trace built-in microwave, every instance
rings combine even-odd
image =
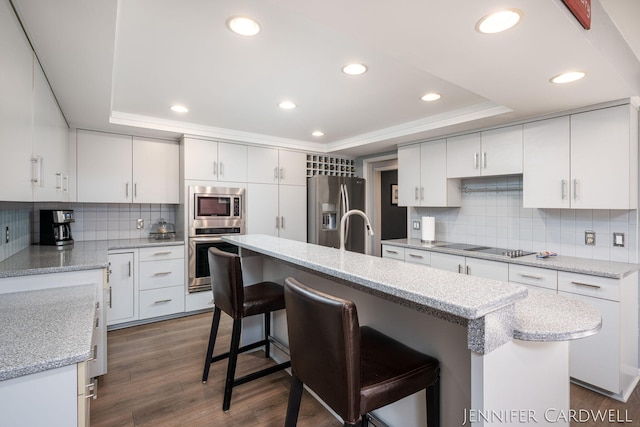
[[[244,203],[245,188],[239,188],[196,186],[189,186],[189,206],[190,236],[237,234],[244,234],[245,223],[244,214],[245,210]]]

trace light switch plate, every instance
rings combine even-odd
[[[420,230],[420,221],[413,221],[413,229],[416,230]]]
[[[595,244],[596,235],[595,231],[591,230],[592,231],[585,231],[585,245],[589,245],[594,246]]]
[[[613,246],[616,247],[623,247],[625,246],[624,237],[624,233],[613,232]]]

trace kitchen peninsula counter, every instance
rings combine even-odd
[[[596,334],[602,325],[599,313],[588,304],[573,299],[541,294],[527,299],[527,288],[502,282],[458,274],[366,255],[263,235],[224,236],[225,241],[240,246],[244,273],[251,281],[268,280],[283,283],[285,277],[292,276],[315,289],[356,301],[361,325],[368,325],[440,360],[442,372],[442,400],[443,425],[462,425],[464,411],[527,409],[538,415],[538,423],[546,408],[569,408],[569,391],[568,340]],[[406,406],[391,405],[376,412],[388,425],[423,425],[423,402],[414,396],[409,411]],[[273,335],[286,345],[288,341],[284,313],[273,313]],[[582,314],[571,322],[561,320],[572,317],[572,313]],[[561,421],[547,424],[568,426]]]

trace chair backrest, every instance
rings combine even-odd
[[[219,308],[230,316],[235,319],[241,319],[243,316],[244,292],[242,274],[241,261],[239,255],[219,250],[214,247],[210,247],[208,251],[208,258],[212,288],[215,306]]]
[[[340,416],[345,420],[358,420],[360,415],[360,331],[356,307],[353,302],[335,297],[310,288],[290,277],[285,280],[285,300],[289,339],[289,347],[293,374],[309,387]]]

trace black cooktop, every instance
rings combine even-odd
[[[448,243],[439,246],[441,247],[476,252],[505,256],[510,258],[514,258],[529,255],[536,253],[534,252],[530,252],[518,249],[514,249],[496,248],[492,247],[461,243]]]

